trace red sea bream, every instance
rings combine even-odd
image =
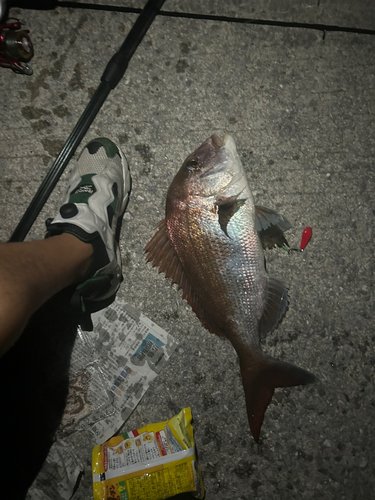
[[[316,379],[312,374],[291,364],[276,360],[262,352],[259,338],[275,328],[284,314],[288,304],[288,293],[283,283],[269,276],[265,268],[263,246],[285,242],[283,232],[292,226],[288,221],[271,209],[255,206],[252,194],[232,136],[226,135],[222,140],[214,134],[187,158],[171,183],[167,195],[165,219],[160,222],[158,230],[145,249],[148,260],[183,290],[183,295],[205,327],[211,332],[226,338],[231,342],[239,357],[249,423],[254,438],[258,440],[265,412],[276,387],[285,387],[311,383]]]

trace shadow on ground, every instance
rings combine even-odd
[[[70,358],[80,317],[69,306],[71,290],[67,289],[55,296],[34,315],[18,342],[0,361],[0,428],[2,428],[0,469],[5,480],[1,486],[2,498],[22,499],[39,471],[47,455],[63,413],[68,392]]]

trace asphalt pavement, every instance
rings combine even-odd
[[[124,430],[168,419],[188,405],[192,409],[197,448],[208,500],[359,499],[372,498],[375,486],[375,435],[374,271],[375,43],[375,25],[375,7],[372,1],[330,1],[182,1],[166,0],[163,11],[199,13],[194,18],[165,15],[157,17],[133,57],[122,81],[107,99],[77,152],[90,140],[103,135],[119,143],[129,162],[133,181],[131,198],[122,228],[121,247],[124,277],[119,295],[176,338],[180,346],[124,426]],[[265,251],[268,271],[289,285],[290,305],[282,324],[263,341],[263,349],[270,355],[308,369],[318,377],[319,383],[305,387],[277,389],[265,417],[259,443],[255,443],[249,430],[238,361],[231,344],[207,332],[176,289],[145,260],[144,249],[164,215],[167,189],[184,159],[213,133],[233,135],[257,204],[273,208],[283,214],[294,226],[286,235],[290,245],[298,247],[304,227],[312,226],[313,236],[304,253],[289,254],[281,249]],[[103,70],[137,18],[136,13],[61,7],[52,11],[12,10],[11,15],[25,21],[34,44],[33,75],[25,76],[0,67],[0,240],[7,241],[100,81]],[[55,214],[71,167],[67,168],[26,239],[44,238],[44,220]],[[91,500],[90,449],[86,450],[85,474],[73,499]],[[94,1],[108,5],[142,7],[143,1]],[[31,433],[25,408],[23,430]],[[263,22],[237,22],[244,18]]]

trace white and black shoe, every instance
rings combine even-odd
[[[122,220],[129,198],[131,187],[131,179],[127,161],[124,155],[116,144],[105,138],[98,138],[88,143],[83,150],[74,169],[70,178],[68,188],[56,218],[46,220],[47,233],[46,237],[67,233],[72,234],[84,242],[92,244],[94,250],[92,262],[84,278],[83,282],[78,285],[72,297],[71,304],[80,307],[83,312],[94,312],[102,309],[112,303],[122,280],[121,259],[119,248],[119,239]]]

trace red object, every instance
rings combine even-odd
[[[312,228],[310,227],[306,227],[303,232],[302,235],[300,247],[300,250],[303,251],[311,238],[312,234]]]
[[[17,73],[31,75],[33,72],[31,68],[26,64],[34,55],[33,45],[29,36],[29,30],[21,30],[21,22],[17,20],[4,24],[0,24],[0,67],[10,68]]]

